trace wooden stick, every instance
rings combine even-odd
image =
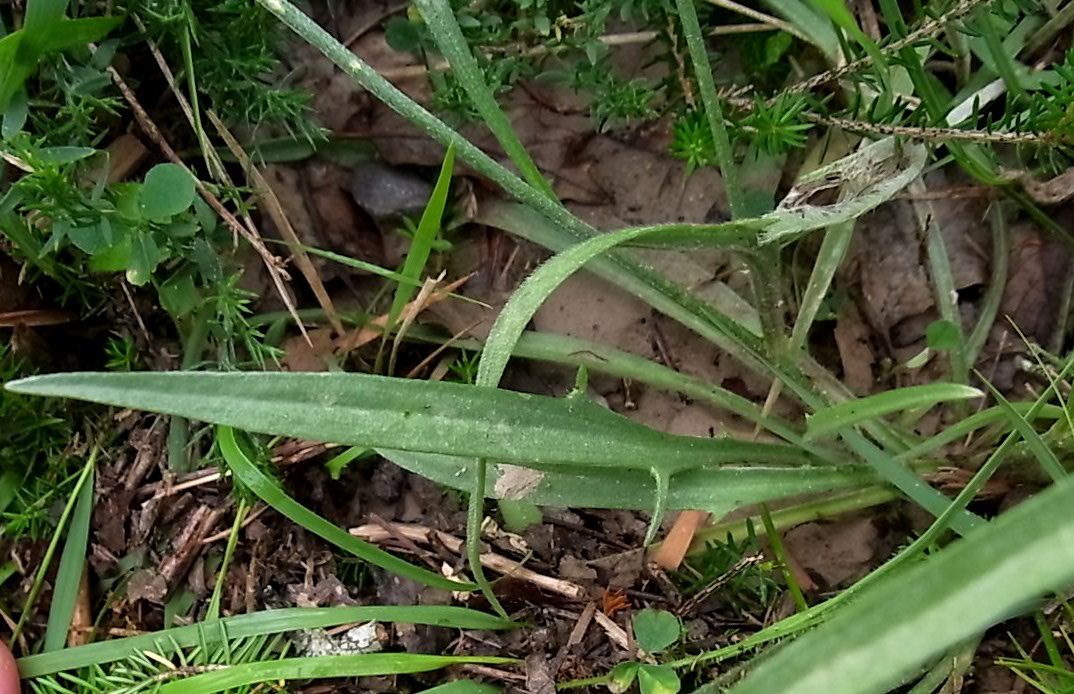
[[[388,526],[377,524],[369,524],[350,529],[350,534],[370,542],[379,543],[390,539],[395,535],[400,535],[414,542],[429,544],[435,539],[451,551],[460,554],[464,551],[464,541],[450,534],[420,525],[395,523]],[[515,561],[489,551],[481,555],[481,565],[505,576],[526,581],[548,592],[558,594],[573,600],[581,600],[585,595],[585,588],[578,584],[536,573]]]

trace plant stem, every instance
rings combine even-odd
[[[485,487],[487,476],[487,461],[480,458],[475,466],[475,473],[473,477],[473,485],[469,495],[467,511],[467,527],[466,548],[468,562],[476,583],[480,588],[482,593],[499,616],[507,620],[507,614],[494,592],[491,585],[485,576],[481,562],[481,529],[484,518]]]
[[[218,570],[210,602],[204,619],[213,620],[220,618],[220,605],[223,587],[225,583],[228,569],[232,560],[239,536],[241,527],[250,505],[243,495],[239,500],[239,504],[235,512],[235,516],[222,561]]]

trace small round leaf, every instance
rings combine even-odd
[[[676,694],[680,691],[681,685],[679,678],[673,668],[667,665],[641,664],[638,670],[638,681],[641,694]]]
[[[193,201],[195,193],[194,179],[185,169],[173,163],[163,163],[155,166],[146,174],[139,198],[140,211],[144,217],[154,220],[167,219],[188,209]]]
[[[416,24],[399,16],[389,19],[385,26],[384,35],[385,40],[390,47],[397,51],[404,52],[417,52],[421,46],[421,34]]]
[[[679,639],[681,631],[681,624],[677,616],[667,611],[648,608],[636,613],[633,622],[636,644],[647,653],[653,654],[661,652],[673,644]]]

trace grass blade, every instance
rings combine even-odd
[[[913,201],[914,210],[925,237],[930,276],[935,294],[935,303],[941,318],[949,323],[957,332],[958,346],[948,351],[952,381],[959,383],[968,383],[969,363],[966,356],[958,298],[944,236],[937,221],[937,216],[930,201],[922,199]],[[926,188],[920,177],[909,185],[910,192],[924,197]]]
[[[1067,476],[1067,472],[1053,450],[1048,446],[1037,432],[1030,424],[994,386],[977,371],[978,377],[982,380],[1015,430],[1021,435],[1043,469],[1054,481],[1058,482]]]
[[[1007,221],[1001,206],[993,205],[989,212],[992,242],[991,269],[989,283],[982,301],[978,320],[966,341],[964,350],[966,363],[971,366],[976,363],[977,358],[985,344],[999,310],[1007,280],[1009,260]]]
[[[277,634],[294,630],[324,628],[348,623],[370,621],[418,624],[464,629],[501,630],[516,627],[515,623],[478,611],[451,606],[358,606],[322,608],[283,608],[207,621],[146,634],[107,641],[21,658],[17,661],[21,676],[28,679],[93,665],[118,661],[143,651],[160,651],[177,647],[182,648],[213,644],[252,636]]]
[[[217,439],[222,453],[235,478],[275,510],[319,537],[356,556],[383,569],[423,584],[447,590],[467,590],[474,587],[470,584],[457,582],[421,567],[416,566],[355,537],[301,505],[285,493],[276,482],[256,467],[239,445],[234,430],[229,427],[219,427]]]
[[[874,41],[862,31],[843,0],[813,0],[814,4],[822,9],[833,22],[842,29],[861,46],[872,61],[872,66],[880,81],[885,93],[890,95],[891,91],[890,73],[887,60]]]
[[[834,433],[841,429],[854,426],[864,421],[895,412],[933,405],[940,402],[964,400],[984,396],[980,390],[960,384],[935,383],[924,385],[907,387],[881,393],[858,400],[838,404],[819,411],[809,416],[807,422],[806,439],[811,440]]]
[[[454,161],[454,145],[449,145],[445,154],[435,186],[428,202],[424,209],[402,268],[399,274],[411,281],[397,286],[389,312],[388,325],[394,326],[406,305],[411,299],[420,283],[421,275],[430,255],[436,237],[439,232],[449,190]]]
[[[498,694],[502,691],[499,687],[489,684],[479,683],[469,680],[458,680],[453,682],[436,686],[430,689],[423,690],[418,694]]]
[[[49,613],[43,648],[43,652],[56,651],[64,647],[78,598],[80,585],[84,570],[94,495],[94,477],[92,469],[81,485],[57,571]]]
[[[459,80],[483,121],[496,138],[525,180],[530,186],[546,195],[550,200],[557,201],[556,195],[531,158],[515,132],[509,120],[497,103],[493,94],[486,83],[483,73],[466,42],[448,0],[416,0],[417,5],[440,50],[447,59],[455,77]]]
[[[748,216],[747,208],[739,180],[719,98],[716,92],[708,56],[698,19],[694,0],[675,0],[708,123],[713,139],[714,150],[731,213],[732,218],[743,218]]]
[[[17,638],[21,635],[42,587],[48,570],[61,536],[74,509],[76,502],[81,497],[81,490],[92,475],[98,454],[98,448],[94,447],[75,484],[74,489],[57,522],[55,530],[43,557],[25,601],[21,615],[13,630],[11,644],[19,643]]]
[[[896,456],[898,460],[907,462],[920,459],[938,450],[951,443],[964,439],[973,432],[995,423],[1010,418],[1001,407],[991,407],[964,418],[947,428]],[[1063,417],[1064,409],[1054,405],[1039,407],[1032,403],[1008,403],[1017,415],[1033,411],[1038,419],[1058,419]]]
[[[846,253],[854,233],[854,221],[848,221],[829,227],[826,231],[813,269],[802,297],[797,317],[791,333],[790,346],[791,352],[796,352],[804,346],[810,329],[824,299],[827,294],[834,276]]]
[[[453,656],[401,653],[374,653],[370,654],[292,658],[244,664],[208,672],[165,684],[156,690],[159,694],[209,694],[257,683],[284,680],[304,680],[330,678],[405,674],[430,671],[453,665],[468,664],[502,665],[516,663],[514,659],[498,657]]]
[[[856,694],[867,691],[885,691],[913,670],[955,644],[1007,618],[1024,611],[1045,593],[1061,589],[1074,580],[1074,518],[1067,512],[1074,501],[1074,481],[1065,479],[919,565],[885,577],[846,605],[829,620],[760,664],[755,672],[730,691],[736,694],[794,691],[798,694]],[[914,636],[928,633],[928,640]]]

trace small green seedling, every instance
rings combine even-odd
[[[626,692],[637,679],[641,694],[674,694],[679,691],[681,684],[673,666],[646,662],[631,661],[619,664],[611,673],[610,690],[617,692]],[[679,641],[682,633],[682,624],[678,617],[672,613],[664,610],[648,608],[641,611],[634,616],[633,627],[635,641],[640,649],[650,657],[663,652]]]

